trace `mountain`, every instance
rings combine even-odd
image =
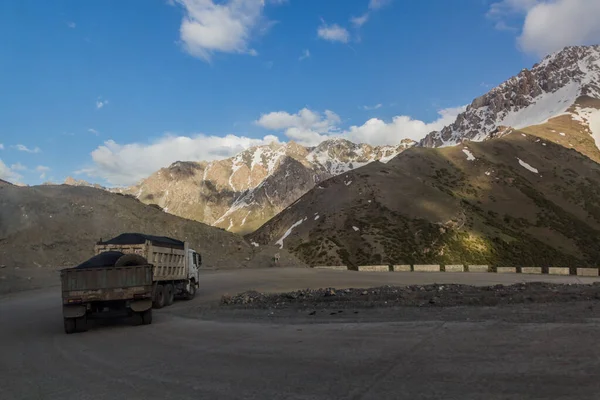
[[[323,182],[246,238],[258,244],[278,244],[311,265],[349,265],[429,263],[477,263],[504,266],[600,266],[600,245],[596,239],[600,234],[600,165],[576,151],[536,136],[516,130],[501,138],[440,149],[411,148],[386,164],[374,163]]]
[[[573,106],[579,97],[600,98],[600,45],[594,46],[573,46],[548,56],[530,70],[524,69],[516,76],[511,78],[486,94],[474,100],[465,112],[461,113],[455,122],[439,131],[430,133],[419,144],[425,147],[439,147],[455,145],[466,139],[473,141],[481,141],[502,133],[505,126],[519,129],[544,123],[548,119],[564,113]]]
[[[98,189],[83,186],[55,185],[24,187],[0,184],[0,265],[4,265],[24,268],[33,266],[54,267],[75,265],[92,256],[95,243],[102,238],[107,239],[124,232],[137,232],[172,237],[188,241],[192,247],[202,253],[205,267],[233,268],[244,267],[269,266],[269,253],[273,249],[263,247],[257,249],[247,243],[242,237],[218,228],[165,213],[155,207],[145,205],[131,196],[121,195]],[[302,264],[285,252],[281,252],[281,265],[292,266]]]
[[[595,239],[600,233],[600,133],[599,46],[570,47],[545,59],[530,71],[525,70],[477,100],[450,126],[429,135],[420,144],[405,151],[387,163],[373,163],[322,182],[247,238],[258,244],[274,244],[286,249],[312,265],[346,264],[352,266],[376,263],[479,263],[499,266],[600,266],[600,246]]]
[[[244,233],[252,232],[320,182],[331,177],[378,160],[385,162],[416,143],[406,139],[396,146],[382,146],[376,147],[364,144],[357,144],[341,139],[331,139],[323,142],[315,147],[305,147],[292,142],[253,147],[227,159],[209,162],[177,162],[156,172],[136,186],[116,191],[133,195],[145,204],[156,204],[169,213],[220,227],[233,232]]]

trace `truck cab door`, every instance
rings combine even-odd
[[[199,276],[198,269],[200,266],[200,262],[199,258],[200,258],[198,254],[192,250],[190,250],[189,259],[189,278],[194,278],[196,282],[198,282]]]

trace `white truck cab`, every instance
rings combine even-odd
[[[188,249],[187,252],[188,274],[188,278],[191,282],[195,282],[197,286],[199,280],[199,271],[198,271],[201,266],[201,255],[192,249]]]

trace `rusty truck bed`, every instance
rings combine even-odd
[[[152,294],[153,269],[150,264],[141,266],[110,267],[94,268],[86,268],[80,269],[74,268],[62,269],[61,274],[63,304],[73,304],[100,301],[109,301],[135,299],[150,298]]]

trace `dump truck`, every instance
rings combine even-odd
[[[198,270],[201,265],[201,255],[189,247],[187,242],[165,237],[134,233],[125,233],[106,241],[100,240],[95,247],[95,254],[113,251],[124,253],[127,257],[125,261],[141,265],[145,263],[153,265],[153,280],[154,284],[153,299],[153,308],[160,308],[171,305],[176,297],[180,297],[189,300],[195,296],[199,281]]]
[[[129,315],[134,317],[136,322],[140,324],[150,324],[152,320],[152,306],[154,289],[153,274],[153,266],[146,262],[142,263],[120,252],[108,252],[95,256],[78,266],[61,270],[61,278],[63,309],[64,329],[67,334],[86,330],[88,317],[95,314],[108,312],[115,316]]]
[[[124,315],[132,316],[138,324],[150,324],[152,320],[152,308],[160,308],[172,304],[176,296],[189,300],[194,298],[198,287],[198,269],[201,264],[201,256],[184,242],[172,238],[133,233],[126,233],[106,241],[99,240],[94,248],[95,256],[75,267],[61,270],[64,327],[67,334],[86,329],[88,317],[101,313],[117,316]]]

